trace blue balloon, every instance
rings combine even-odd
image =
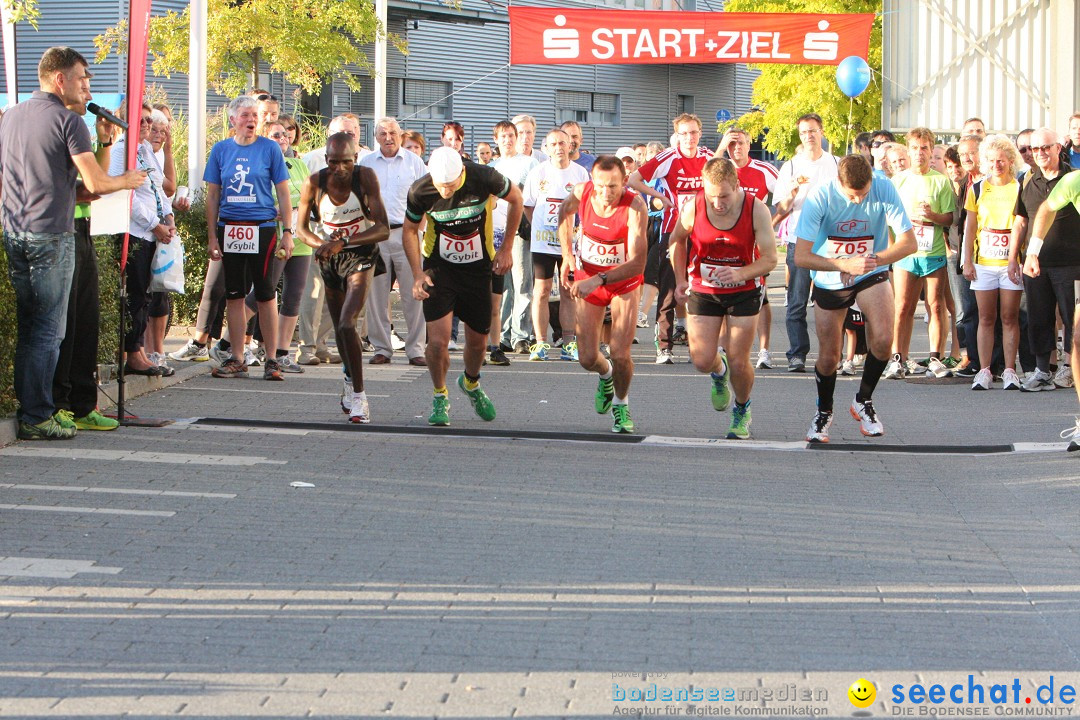
[[[841,91],[850,98],[856,97],[866,90],[871,80],[871,69],[865,60],[857,56],[848,56],[837,66],[836,75],[837,83]]]

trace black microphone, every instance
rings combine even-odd
[[[89,102],[86,106],[86,109],[93,114],[105,119],[109,122],[120,127],[124,130],[128,130],[128,124],[100,106],[93,102]]]

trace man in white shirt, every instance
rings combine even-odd
[[[819,115],[811,113],[798,118],[798,127],[801,147],[798,153],[781,167],[775,186],[774,200],[777,208],[777,221],[787,216],[787,229],[783,239],[787,245],[786,262],[789,273],[786,322],[789,345],[787,354],[789,372],[805,372],[806,357],[811,347],[806,318],[806,307],[809,300],[811,285],[810,271],[794,264],[795,242],[794,234],[803,203],[814,188],[826,184],[837,177],[837,159],[822,149],[823,124]]]
[[[571,137],[564,130],[553,130],[546,136],[544,148],[550,160],[530,170],[523,193],[524,211],[531,224],[531,248],[534,277],[531,318],[537,336],[536,343],[530,350],[530,360],[547,360],[551,348],[547,340],[549,317],[548,297],[562,261],[562,247],[558,236],[560,208],[564,199],[573,192],[575,186],[589,181],[589,174],[583,166],[570,160]],[[559,317],[563,340],[561,358],[565,360],[577,360],[576,344],[573,340],[575,331],[575,302],[567,294],[559,304]]]
[[[505,276],[505,291],[501,310],[502,344],[519,354],[529,354],[529,335],[536,330],[531,325],[529,309],[533,282],[532,261],[529,243],[523,240],[515,243],[512,249],[512,268]],[[528,173],[541,162],[547,159],[540,151],[532,149],[532,139],[535,134],[535,121],[529,116],[518,115],[511,122],[501,121],[494,126],[494,138],[500,150],[500,156],[492,165],[521,189]],[[527,227],[527,223],[521,222],[522,228]]]
[[[426,366],[425,351],[426,328],[422,302],[414,298],[411,290],[414,284],[413,273],[402,245],[402,233],[408,192],[414,182],[427,174],[427,168],[419,156],[401,146],[402,132],[398,122],[391,116],[377,121],[374,135],[379,149],[360,158],[359,165],[374,170],[379,180],[380,192],[387,214],[390,230],[390,239],[380,244],[380,252],[386,265],[386,272],[373,278],[367,307],[368,337],[374,349],[370,364],[389,364],[394,351],[391,339],[391,329],[388,305],[390,295],[392,269],[398,280],[401,303],[407,326],[404,351],[410,365]]]

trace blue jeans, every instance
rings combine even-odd
[[[978,352],[977,340],[978,320],[978,308],[975,293],[970,287],[970,281],[960,274],[959,278],[960,302],[957,323],[957,336],[963,346],[967,351],[969,360],[975,368],[981,368]]]
[[[16,415],[20,421],[35,424],[45,421],[55,413],[52,389],[53,379],[59,355],[60,344],[65,334],[68,303],[75,263],[74,233],[12,233],[4,232],[4,244],[8,259],[9,275],[16,296],[17,340],[14,362],[14,389],[20,405]]]
[[[797,266],[794,261],[795,249],[794,238],[787,244],[786,263],[789,272],[786,315],[786,328],[789,341],[789,348],[786,354],[789,361],[796,358],[804,362],[810,350],[810,341],[806,317],[806,308],[810,296],[811,284],[810,271]]]

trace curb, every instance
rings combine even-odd
[[[215,363],[211,360],[197,363],[185,362],[174,365],[176,371],[174,375],[166,378],[132,375],[126,377],[125,388],[125,402],[210,372]],[[98,394],[98,406],[103,410],[115,407],[118,390],[118,383],[114,381],[104,385],[99,385]],[[16,441],[18,424],[14,417],[0,419],[0,448]]]

